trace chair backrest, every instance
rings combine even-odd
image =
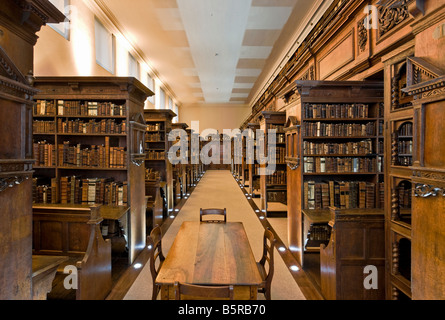
[[[274,249],[276,240],[272,232],[267,228],[264,233],[263,242],[263,254],[259,264],[263,266],[266,276],[264,280],[268,286],[269,284],[270,286],[274,272]]]
[[[227,299],[234,300],[234,290],[232,285],[228,286],[204,286],[187,284],[183,283],[175,282],[174,286],[175,298],[177,300],[181,300],[181,295],[184,295],[195,298],[210,299]]]
[[[210,209],[202,209],[201,207],[200,212],[200,221],[203,222],[225,222],[227,221],[226,208],[222,209],[208,208]],[[219,219],[220,220],[210,219],[203,219],[204,216],[208,216],[206,215],[218,215],[223,216],[223,220]]]
[[[160,226],[156,225],[152,230],[150,234],[147,238],[147,246],[151,246],[150,263],[150,268],[153,280],[153,285],[165,258],[162,251],[162,234]]]

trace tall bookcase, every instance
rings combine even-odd
[[[256,198],[261,197],[260,188],[260,182],[259,167],[260,167],[259,163],[254,162],[253,164],[248,164],[248,182],[249,180],[248,187],[249,185],[248,191],[252,198]],[[254,143],[254,151],[256,147],[256,131],[260,129],[260,125],[255,123],[248,123],[247,128],[251,130],[251,135],[253,135],[249,138],[253,139]]]
[[[146,170],[158,172],[161,180],[161,187],[163,191],[164,205],[164,218],[167,217],[169,212],[173,211],[174,207],[173,171],[172,165],[168,158],[168,152],[173,142],[168,141],[168,135],[172,129],[172,120],[176,115],[173,111],[166,109],[144,109],[144,118],[147,124],[147,131],[145,137],[145,150],[146,154],[145,165]]]
[[[175,206],[178,204],[185,195],[187,191],[187,166],[181,163],[177,163],[179,164],[172,165],[173,169],[174,190],[174,194]],[[173,123],[172,126],[172,130],[176,129],[185,131],[189,126],[185,123]],[[180,137],[177,137],[177,141],[172,143],[174,144],[180,141]],[[177,156],[179,156],[179,152],[178,150]]]
[[[105,206],[130,208],[129,214],[120,221],[122,228],[126,231],[129,263],[132,263],[145,245],[145,231],[144,157],[143,141],[146,126],[142,113],[145,99],[154,94],[135,78],[113,77],[38,77],[34,84],[39,93],[35,98],[36,102],[33,112],[33,152],[36,162],[33,186],[35,203],[74,205],[79,204],[101,204]]]
[[[279,94],[287,111],[286,134],[287,192],[293,196],[288,198],[289,247],[303,268],[320,288],[324,277],[335,277],[331,274],[341,275],[348,267],[344,265],[351,259],[356,261],[349,264],[352,278],[363,274],[363,266],[373,253],[379,274],[384,274],[384,243],[375,239],[384,239],[383,218],[384,189],[383,154],[383,82],[343,81],[303,81],[299,80]],[[356,230],[350,233],[350,240],[342,243],[342,249],[329,250],[335,245],[335,226],[340,216],[358,222],[353,226]],[[327,248],[325,257],[338,263],[329,276],[329,271],[320,268],[320,247]],[[354,281],[338,282],[336,286],[345,292],[353,289]],[[363,243],[363,247],[357,247],[358,240]],[[355,256],[341,256],[344,252]]]
[[[412,225],[411,221],[412,169],[411,171],[413,148],[413,98],[401,90],[406,87],[408,75],[407,59],[414,54],[414,42],[411,46],[405,46],[405,50],[394,55],[389,54],[384,57],[385,65],[385,83],[386,97],[385,120],[387,128],[386,133],[386,147],[385,151],[387,156],[385,161],[386,183],[386,251],[387,264],[386,273],[386,297],[390,299],[412,299],[411,284],[411,257]]]
[[[268,153],[268,138],[269,130],[273,129],[276,130],[276,136],[275,147],[276,151],[275,164],[275,171],[260,175],[261,210],[268,216],[286,216],[287,212],[287,188],[286,165],[284,157],[285,153],[285,139],[284,126],[286,122],[286,112],[263,111],[259,118],[260,124],[260,128],[264,133],[264,140],[265,152]],[[267,170],[266,165],[262,164],[260,168]]]
[[[37,33],[48,23],[60,23],[66,18],[49,0],[34,0],[24,1],[4,0],[1,4],[1,12],[0,27],[1,31],[0,46],[0,118],[2,123],[0,127],[0,204],[2,215],[0,226],[1,242],[0,265],[0,300],[28,300],[33,298],[32,237],[32,178],[33,172],[32,146],[32,114],[33,98],[37,91],[32,87],[34,64],[34,47],[38,38]]]

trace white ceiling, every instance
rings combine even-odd
[[[94,0],[107,10],[119,24],[128,39],[138,47],[139,52],[157,72],[159,77],[169,88],[178,102],[184,106],[202,104],[250,104],[277,67],[277,61],[282,59],[299,35],[307,30],[306,26],[313,17],[320,14],[321,6],[330,0],[143,0]]]

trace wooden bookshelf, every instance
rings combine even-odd
[[[411,280],[411,246],[412,236],[411,215],[412,171],[410,167],[412,163],[413,133],[413,111],[412,98],[402,91],[407,82],[408,72],[407,59],[412,55],[413,47],[395,55],[390,53],[385,59],[392,55],[391,59],[385,63],[385,72],[392,75],[390,81],[385,82],[385,88],[386,94],[390,94],[391,98],[387,100],[385,108],[385,119],[387,123],[385,152],[386,156],[385,166],[386,180],[386,206],[385,210],[386,224],[386,249],[387,253],[386,284],[386,299],[412,299]]]
[[[284,157],[285,151],[285,137],[284,128],[286,121],[286,113],[284,112],[263,111],[259,119],[260,128],[264,133],[264,139],[266,140],[264,143],[266,154],[268,147],[268,136],[269,130],[274,129],[276,130],[276,137],[275,146],[276,150],[275,165],[275,172],[265,172],[268,174],[260,174],[261,210],[269,217],[277,216],[284,217],[287,215],[287,182],[286,165]],[[260,170],[266,170],[266,165],[260,163]]]
[[[2,221],[0,225],[1,242],[0,265],[1,300],[25,300],[38,299],[39,295],[33,297],[33,283],[36,279],[35,274],[43,270],[33,270],[32,244],[32,177],[34,173],[32,154],[32,114],[33,98],[37,91],[33,86],[34,47],[38,38],[37,33],[48,23],[59,23],[64,21],[65,17],[51,2],[44,0],[30,0],[25,3],[12,0],[3,0],[1,6],[1,12],[0,27],[1,31],[0,48],[0,116],[2,123],[0,127],[0,205],[2,212]],[[34,289],[38,288],[38,284],[34,283]]]
[[[243,167],[242,160],[243,152],[242,143],[242,139],[241,134],[239,134],[234,137],[234,176],[237,182],[241,185],[242,185],[242,165]],[[241,147],[237,145],[241,140]],[[242,128],[241,131],[242,133]]]
[[[185,164],[180,163],[178,164],[172,165],[173,171],[173,180],[174,198],[175,206],[184,198],[187,192],[188,187],[187,186],[187,172],[186,168],[187,168]],[[179,130],[184,130],[184,131],[188,128],[188,124],[184,123],[172,123],[172,130],[178,129]],[[180,137],[177,137],[177,140],[173,144],[180,141]],[[180,157],[179,150],[177,156]]]
[[[248,182],[249,187],[248,190],[250,194],[253,198],[256,198],[261,197],[260,188],[260,184],[261,186],[259,171],[260,166],[257,162],[252,164],[248,164],[248,176],[249,184]],[[256,131],[260,129],[260,125],[256,123],[248,123],[247,128],[251,130],[252,136],[251,138],[255,141],[254,149],[256,146]]]
[[[195,186],[196,182],[196,165],[192,163],[193,156],[192,153],[191,145],[192,135],[192,131],[191,127],[186,129],[187,135],[187,140],[188,146],[187,157],[188,163],[186,166],[187,190]]]
[[[142,115],[144,102],[153,93],[135,78],[113,77],[38,77],[35,82],[35,87],[39,90],[33,110],[33,121],[36,132],[33,136],[33,152],[38,165],[33,181],[34,203],[62,204],[66,206],[102,204],[110,209],[121,207],[123,213],[129,211],[113,221],[105,219],[101,226],[110,226],[117,222],[124,232],[119,235],[125,238],[128,262],[130,265],[144,247],[146,234],[145,223],[144,180],[144,163],[140,161],[146,156],[141,149],[143,142],[142,136],[145,131],[145,122]],[[104,238],[108,236],[106,230],[102,228]],[[42,134],[47,128],[52,128],[46,133]],[[46,122],[55,123],[46,125]]]
[[[365,232],[367,212],[379,211],[383,216],[384,198],[383,150],[379,149],[383,137],[382,128],[383,116],[383,82],[333,81],[306,81],[298,80],[279,94],[287,111],[287,121],[284,129],[286,134],[287,192],[293,195],[288,200],[289,245],[298,261],[322,291],[327,289],[321,286],[324,277],[329,277],[325,270],[320,269],[320,246],[332,247],[331,243],[333,219],[330,213],[330,208],[339,214],[356,212],[355,218],[363,222],[363,228],[356,232]],[[374,237],[366,237],[369,246],[381,246],[381,242],[373,242]],[[365,261],[361,258],[356,267],[360,268]],[[344,282],[346,291],[353,282]],[[340,261],[340,257],[331,256],[328,258]],[[384,273],[383,263],[378,270]],[[372,247],[383,254],[384,250]],[[333,272],[342,273],[341,268]],[[380,227],[383,235],[383,222]],[[350,245],[355,246],[352,239]],[[337,282],[337,286],[344,285]],[[340,252],[335,250],[330,253]]]
[[[160,177],[162,197],[164,201],[164,219],[168,216],[169,212],[173,211],[175,203],[174,198],[173,171],[172,165],[168,158],[168,152],[173,142],[168,141],[168,135],[172,129],[172,120],[176,115],[173,111],[164,109],[160,110],[156,109],[146,109],[142,112],[144,113],[144,118],[147,124],[147,130],[145,136],[145,151],[146,155],[145,162],[145,169],[151,171],[158,172]]]

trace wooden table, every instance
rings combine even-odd
[[[255,259],[242,223],[238,222],[217,223],[183,222],[172,246],[156,279],[156,284],[161,285],[161,299],[166,300],[175,298],[173,286],[176,281],[183,283],[199,285],[212,285],[216,286],[229,285],[234,285],[234,299],[239,300],[256,300],[258,287],[262,282]]]

